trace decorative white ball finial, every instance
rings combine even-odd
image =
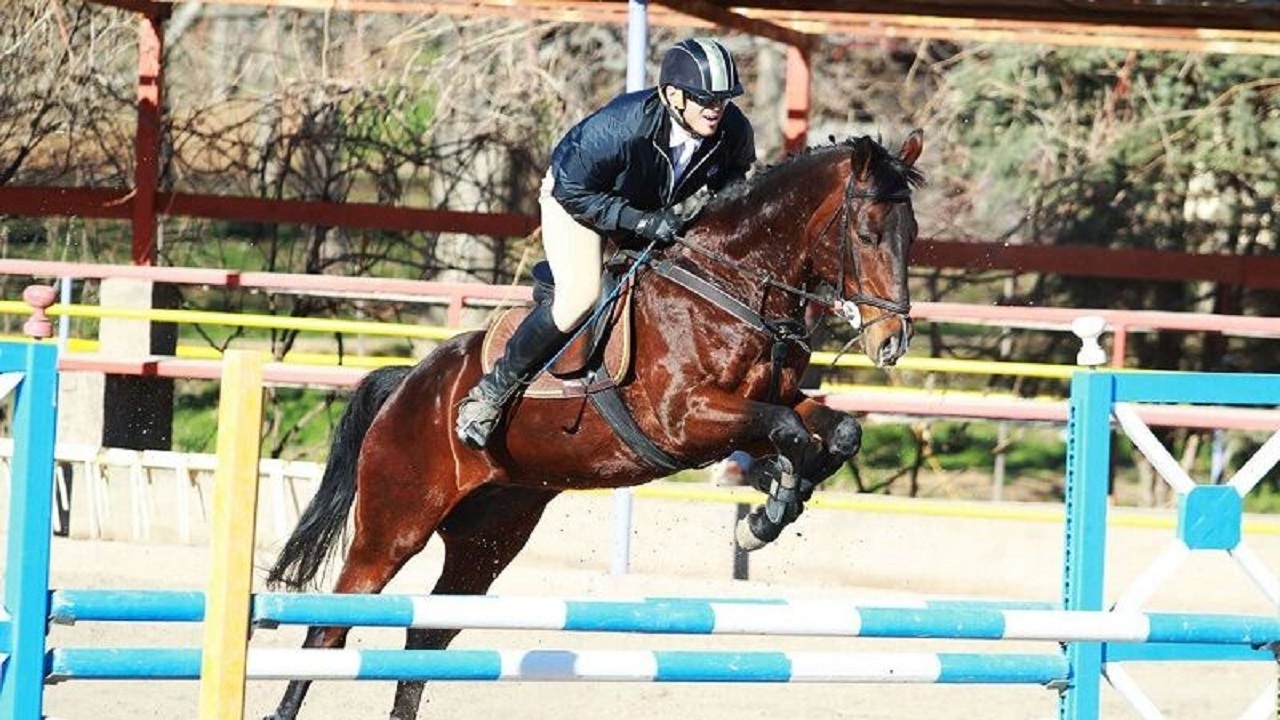
[[[1077,364],[1086,367],[1096,367],[1106,364],[1108,358],[1106,352],[1099,343],[1099,338],[1106,328],[1106,321],[1104,317],[1091,315],[1078,317],[1071,324],[1072,332],[1080,338],[1082,346],[1077,355]]]

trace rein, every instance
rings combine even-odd
[[[809,334],[803,323],[790,318],[776,319],[766,318],[748,305],[711,282],[678,265],[667,259],[653,260],[647,257],[654,245],[650,244],[643,253],[625,250],[620,253],[633,260],[632,271],[647,263],[658,275],[683,287],[729,313],[750,327],[770,337],[772,341],[770,352],[771,368],[768,401],[775,404],[779,399],[781,370],[787,355],[788,345],[795,344],[807,353],[811,352],[808,342]],[[826,300],[796,288],[803,296],[815,298],[821,302]],[[748,270],[725,256],[726,261],[742,271]],[[717,253],[701,248],[697,248],[710,256],[725,257]],[[679,238],[678,241],[689,247],[696,247]],[[772,279],[767,273],[756,273],[760,276]],[[784,282],[777,285],[789,288]]]
[[[840,350],[842,355],[867,328],[895,316],[905,320],[910,314],[910,301],[886,299],[863,291],[858,252],[849,249],[854,219],[853,202],[861,200],[889,203],[910,202],[910,190],[902,190],[892,193],[865,192],[856,190],[855,176],[851,173],[846,182],[839,210],[833,213],[817,236],[818,242],[825,238],[837,220],[841,221],[837,246],[839,277],[837,289],[821,294],[782,281],[769,272],[751,267],[721,252],[704,247],[678,234],[675,242],[762,287],[761,310],[771,288],[807,302],[820,305],[845,318],[854,329],[854,337]],[[655,245],[650,243],[643,253],[626,250],[619,253],[633,260],[632,272],[641,265],[647,264],[659,275],[693,292],[771,339],[770,360],[771,366],[769,396],[770,402],[778,401],[781,371],[790,345],[795,344],[806,352],[812,352],[809,345],[810,333],[803,323],[792,318],[770,319],[708,280],[668,259],[655,260],[649,257]],[[884,313],[868,323],[862,323],[859,306],[875,307]],[[844,294],[846,271],[851,263],[857,291],[848,296]]]
[[[828,296],[816,294],[778,280],[770,273],[745,266],[740,262],[724,254],[691,242],[687,240],[682,236],[678,236],[675,242],[742,275],[753,279],[762,286],[775,288],[784,292],[802,299],[831,307],[835,307]]]
[[[859,305],[871,306],[889,313],[864,324],[859,319],[854,328],[853,341],[866,329],[893,316],[906,317],[910,314],[910,302],[885,299],[862,291],[858,253],[848,251],[852,218],[850,207],[855,200],[870,200],[889,203],[909,202],[911,196],[909,190],[886,194],[855,191],[854,179],[851,175],[845,186],[844,201],[838,211],[831,216],[817,237],[820,241],[837,221],[842,219],[838,244],[839,270],[838,290],[820,295],[779,280],[770,273],[747,267],[741,262],[722,253],[691,242],[682,236],[676,238],[677,243],[745,277],[752,279],[767,290],[773,288],[808,302],[824,306],[853,323]],[[850,257],[858,289],[852,296],[845,296],[846,253]]]
[[[782,281],[768,272],[749,267],[725,254],[691,242],[681,235],[674,240],[686,248],[754,281],[765,289],[765,297],[771,287],[805,301],[819,304],[846,318],[855,329],[854,337],[841,351],[841,355],[865,329],[892,316],[907,317],[910,311],[910,302],[889,300],[862,292],[857,252],[848,253],[852,218],[851,205],[856,200],[873,200],[879,202],[908,202],[910,192],[886,194],[855,192],[853,176],[849,176],[840,210],[833,214],[817,237],[821,241],[839,218],[843,220],[838,241],[839,271],[839,290],[824,294],[818,294]],[[718,286],[668,259],[654,260],[648,256],[654,248],[652,243],[641,253],[626,250],[621,253],[633,260],[632,272],[641,265],[648,264],[659,275],[686,288],[771,338],[769,402],[775,402],[779,399],[781,370],[791,343],[807,352],[812,352],[808,342],[810,335],[803,323],[791,318],[775,319],[767,318]],[[846,254],[850,254],[858,290],[851,296],[844,296]],[[888,313],[863,324],[857,309],[860,304],[875,307]]]

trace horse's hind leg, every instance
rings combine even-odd
[[[355,508],[355,531],[343,565],[333,589],[333,593],[376,593],[381,591],[407,561],[423,549],[431,535],[460,498],[446,491],[456,485],[452,480],[433,483],[428,479],[418,482],[401,482],[403,478],[416,477],[410,468],[389,464],[387,457],[376,458],[361,464],[360,492]],[[306,680],[290,681],[276,712],[264,720],[295,720],[311,683]],[[308,632],[302,648],[339,648],[344,646],[350,627],[311,627]]]
[[[484,486],[466,498],[446,519],[438,531],[446,550],[443,568],[432,594],[451,595],[478,595],[487,592],[492,583],[523,548],[540,519],[545,506],[558,493],[546,490],[505,486]],[[402,682],[397,685],[391,720],[415,720],[426,684],[421,682]],[[460,630],[408,629],[405,648],[410,650],[446,648]]]

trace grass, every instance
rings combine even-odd
[[[263,453],[288,459],[302,459],[324,461],[328,453],[328,446],[338,418],[345,405],[345,400],[339,399],[333,391],[295,388],[268,388],[264,401],[264,428],[270,428],[272,437],[264,438]],[[174,449],[182,452],[211,453],[216,451],[217,427],[217,406],[220,390],[218,384],[205,381],[178,381],[175,388]],[[270,449],[280,445],[278,453]]]

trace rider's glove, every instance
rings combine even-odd
[[[635,228],[635,234],[646,240],[655,242],[660,247],[672,244],[683,227],[683,220],[675,211],[669,208],[665,208],[656,211],[648,212],[642,215]]]

